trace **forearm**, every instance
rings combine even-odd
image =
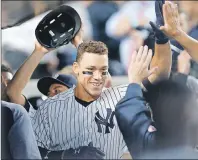
[[[8,96],[9,97],[11,102],[23,105],[25,104],[25,99],[22,95],[22,92],[25,87],[30,79],[35,69],[36,68],[43,57],[45,55],[42,53],[37,53],[35,50],[31,55],[22,65],[18,70],[9,84],[6,92]]]
[[[183,31],[181,31],[181,32],[178,36],[174,37],[177,42],[178,40],[178,44],[179,42],[184,48],[197,63],[198,61],[198,41],[193,38],[189,36]]]
[[[158,69],[155,73],[148,77],[149,81],[152,83],[153,83],[162,79],[168,79],[170,75],[171,70],[172,58],[170,44],[168,41],[166,44],[155,44],[155,53],[152,60],[150,67],[151,68],[156,67],[157,65]]]

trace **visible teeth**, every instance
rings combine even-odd
[[[93,83],[94,86],[99,86],[101,84]]]

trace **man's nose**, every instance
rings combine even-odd
[[[101,78],[102,80],[102,73],[99,71],[95,71],[93,75],[94,79],[100,80]]]

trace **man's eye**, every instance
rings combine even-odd
[[[106,71],[102,72],[102,75],[108,75],[108,73],[109,72]]]
[[[81,73],[88,75],[93,75],[93,72],[89,71],[84,71]]]
[[[56,88],[55,92],[56,94],[60,93],[60,90],[57,90]]]

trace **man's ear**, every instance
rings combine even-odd
[[[73,71],[76,76],[80,75],[79,74],[79,66],[78,62],[74,62],[72,66]]]

